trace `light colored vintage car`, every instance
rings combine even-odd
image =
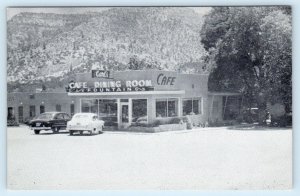
[[[69,131],[70,135],[72,135],[76,132],[82,134],[85,132],[89,132],[90,135],[95,134],[102,133],[102,131],[104,127],[104,121],[99,119],[98,115],[93,113],[76,113],[72,118],[67,124],[67,126],[66,130]]]

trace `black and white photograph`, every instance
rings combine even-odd
[[[293,114],[292,95],[292,7],[288,5],[268,6],[218,6],[204,7],[169,6],[161,7],[139,6],[109,7],[7,7],[7,109],[7,189],[12,190],[288,190],[293,188],[292,119]]]

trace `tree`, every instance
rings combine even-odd
[[[138,70],[139,68],[139,63],[136,55],[132,56],[129,60],[128,67],[128,69],[133,70]]]
[[[215,90],[238,91],[245,95],[250,107],[253,102],[259,107],[261,116],[265,110],[267,102],[280,102],[286,105],[286,109],[291,108],[291,20],[291,16],[288,7],[216,7],[207,15],[201,32],[202,42],[205,48],[208,52],[208,62],[215,66],[209,78],[209,90]]]

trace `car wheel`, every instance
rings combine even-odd
[[[93,131],[90,131],[90,135],[93,135]]]
[[[103,126],[102,125],[99,129],[98,133],[101,134],[103,130]]]
[[[73,131],[70,131],[70,135],[73,135]]]
[[[80,131],[80,135],[84,134],[83,133],[83,131]]]
[[[39,134],[40,132],[40,130],[34,130],[35,135],[36,134]]]

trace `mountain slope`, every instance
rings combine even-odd
[[[144,7],[140,8],[136,7],[130,8],[125,7],[123,8],[114,8],[98,13],[92,13],[76,15],[56,14],[22,13],[14,17],[8,21],[8,67],[7,71],[9,84],[24,83],[33,83],[43,81],[50,81],[57,78],[61,80],[68,75],[71,70],[74,72],[80,72],[91,69],[92,65],[97,62],[112,70],[125,70],[129,68],[131,62],[139,62],[139,69],[151,68],[169,70],[179,70],[188,71],[188,64],[192,65],[193,71],[197,71],[201,71],[201,64],[204,51],[203,46],[201,45],[199,32],[203,22],[202,17],[189,8],[151,7]]]

